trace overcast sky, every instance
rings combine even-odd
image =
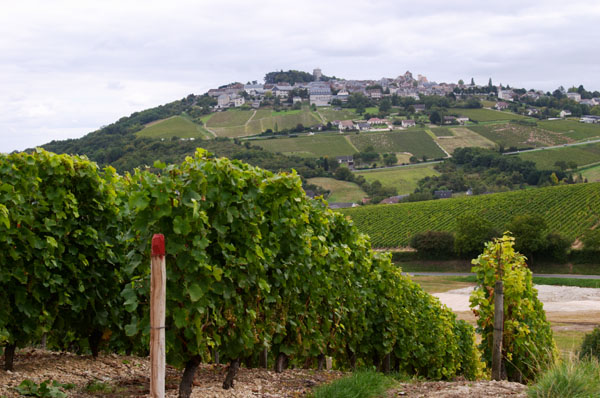
[[[0,16],[0,152],[9,152],[43,144],[55,139],[77,138],[131,113],[181,98],[191,93],[202,94],[210,88],[234,81],[262,80],[268,71],[295,69],[307,71],[319,66],[324,74],[353,79],[375,79],[398,76],[407,70],[438,82],[469,81],[472,76],[476,83],[487,83],[489,76],[496,83],[547,90],[582,84],[588,89],[600,90],[600,1],[529,1],[525,0],[483,1],[420,0],[416,1],[312,1],[124,1],[21,1],[4,2]]]

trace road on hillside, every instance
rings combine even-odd
[[[600,139],[593,139],[595,140],[590,140],[579,142],[568,144],[559,145],[553,146],[542,147],[538,148],[523,150],[519,150],[511,152],[506,152],[502,154],[506,155],[510,155],[528,152],[546,150],[551,149],[555,149],[565,147],[577,146],[591,144],[600,142]]]
[[[533,275],[534,277],[549,278],[560,278],[581,279],[600,280],[600,275],[592,275],[570,274],[540,274],[534,273]],[[405,274],[412,276],[475,276],[475,273],[457,272],[402,272]]]

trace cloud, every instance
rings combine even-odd
[[[325,74],[349,78],[368,78],[393,77],[410,70],[436,81],[455,81],[472,77],[479,83],[491,77],[494,82],[547,90],[557,87],[584,84],[587,88],[599,90],[600,55],[596,50],[600,41],[600,31],[596,27],[600,14],[600,2],[572,0],[567,4],[554,0],[507,0],[500,2],[423,0],[416,2],[386,0],[363,2],[305,0],[301,2],[259,1],[255,2],[239,1],[199,2],[193,1],[147,1],[142,4],[131,1],[44,1],[11,2],[0,15],[0,49],[3,61],[0,65],[0,150],[5,152],[41,144],[60,137],[82,135],[132,112],[178,99],[190,93],[201,93],[212,87],[235,81],[261,80],[266,72],[281,69],[311,70],[319,65]]]

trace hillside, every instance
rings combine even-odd
[[[459,215],[472,213],[480,215],[490,220],[497,229],[501,230],[512,216],[522,214],[538,214],[544,218],[550,230],[561,234],[573,241],[585,231],[600,222],[600,183],[568,185],[469,197],[401,204],[368,206],[351,209],[344,209],[343,213],[351,217],[360,231],[369,234],[375,247],[402,247],[408,245],[411,237],[416,233],[432,230],[441,231],[454,231],[456,227],[456,220]]]

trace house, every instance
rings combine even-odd
[[[453,116],[444,116],[443,120],[443,124],[453,124],[457,123],[457,117]]]
[[[536,108],[527,108],[526,111],[527,115],[530,116],[537,115],[539,112],[540,111]]]
[[[382,93],[380,89],[369,89],[371,90],[367,90],[367,96],[373,99],[381,99],[382,97]]]
[[[450,190],[438,190],[434,191],[434,197],[438,199],[451,198],[452,196],[452,191]]]
[[[302,98],[298,96],[295,96],[292,98],[293,104],[300,103],[302,102]]]
[[[401,122],[401,126],[404,128],[412,127],[416,126],[416,122],[413,120],[407,119],[409,120],[402,120]]]
[[[576,102],[580,102],[581,100],[581,95],[577,92],[567,92],[566,94],[567,98]]]
[[[309,88],[310,103],[311,105],[322,106],[327,106],[332,98],[331,89],[327,86],[315,86]]]
[[[245,102],[245,101],[244,97],[240,96],[236,96],[232,99],[234,107],[238,107],[242,106]]]
[[[359,122],[357,125],[358,129],[362,131],[368,131],[371,127],[369,123],[363,122]]]
[[[340,156],[336,157],[338,164],[344,164],[348,166],[351,170],[354,166],[354,162],[352,154],[348,156]]]
[[[371,125],[377,125],[388,124],[388,121],[385,119],[374,118],[370,118],[367,122],[368,123]]]
[[[217,101],[217,108],[225,108],[229,106],[230,102],[230,96],[227,94],[222,94],[218,96]]]
[[[336,98],[337,99],[343,102],[347,102],[349,97],[349,95],[348,91],[344,90],[342,90],[337,93]]]
[[[499,99],[507,101],[513,101],[515,94],[512,90],[503,90],[500,86],[497,91],[498,100]]]
[[[470,119],[467,117],[459,117],[455,119],[457,120],[456,121],[461,125],[465,125]]]
[[[564,118],[568,116],[570,116],[573,114],[570,111],[566,110],[562,110],[559,114],[561,118]]]
[[[280,98],[288,98],[289,94],[293,89],[293,87],[288,85],[284,85],[278,84],[271,90],[273,94],[274,95]]]
[[[356,128],[354,122],[351,120],[343,120],[345,121],[340,121],[338,124],[339,129],[342,130],[353,130]]]
[[[244,85],[244,91],[250,95],[263,95],[265,91],[264,88],[262,84],[248,84]]]
[[[381,201],[380,204],[394,204],[398,203],[403,199],[409,196],[409,195],[404,194],[406,195],[398,195],[387,198]]]
[[[420,112],[424,112],[425,110],[425,105],[423,104],[417,104],[413,105],[414,108],[416,113]]]
[[[592,123],[596,124],[600,123],[600,116],[590,115],[585,115],[581,117],[580,122],[585,123]]]
[[[508,108],[509,106],[509,104],[501,101],[502,102],[497,102],[494,108],[498,110],[504,110]]]
[[[253,107],[251,108],[258,109],[260,106],[261,102],[260,100],[256,100],[254,101],[253,101],[251,105]]]
[[[594,100],[592,99],[582,99],[579,104],[591,106],[595,106],[596,104]]]

